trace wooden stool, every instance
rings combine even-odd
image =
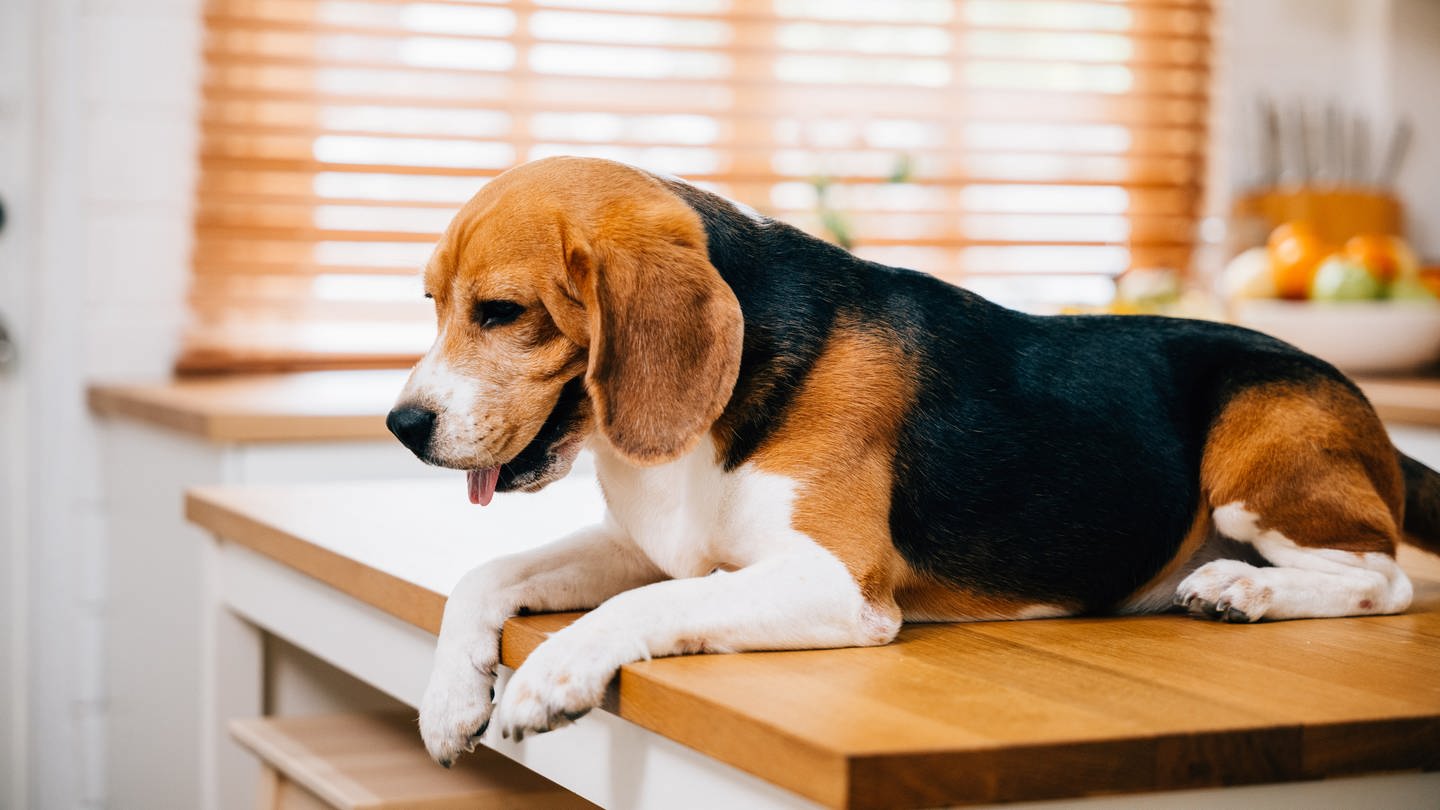
[[[596,806],[497,753],[483,747],[460,759],[451,770],[442,769],[427,757],[412,717],[392,714],[347,714],[297,717],[266,717],[234,720],[228,725],[232,737],[262,760],[263,772],[257,805],[260,810],[384,809],[431,810],[567,810]]]

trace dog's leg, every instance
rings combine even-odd
[[[420,707],[420,730],[428,751],[437,762],[448,767],[460,752],[471,750],[486,727],[492,711],[493,685],[499,660],[499,634],[504,621],[522,611],[559,611],[591,608],[617,593],[660,580],[663,576],[618,528],[608,524],[588,528],[545,546],[492,561],[467,573],[453,589],[445,608],[432,673]]]
[[[1207,438],[1201,465],[1202,486],[1216,530],[1227,538],[1251,545],[1272,567],[1256,567],[1237,560],[1219,559],[1201,566],[1180,583],[1174,600],[1194,614],[1235,622],[1404,612],[1411,600],[1413,587],[1394,559],[1403,513],[1404,485],[1396,455],[1382,424],[1360,394],[1336,382],[1257,384],[1235,395],[1225,406]]]
[[[884,644],[893,639],[900,626],[899,609],[892,604],[882,608],[866,601],[842,563],[818,547],[814,553],[797,553],[766,559],[734,572],[717,572],[705,577],[665,581],[617,595],[544,642],[515,673],[500,697],[495,722],[507,737],[549,730],[566,724],[600,704],[607,685],[621,665],[648,658],[687,653],[846,647]]]
[[[1390,553],[1352,551],[1301,546],[1276,529],[1262,530],[1259,525],[1260,516],[1247,510],[1243,504],[1231,503],[1214,510],[1216,525],[1225,536],[1251,544],[1274,567],[1256,567],[1237,560],[1216,560],[1200,567],[1180,584],[1174,601],[1193,613],[1235,622],[1249,622],[1261,619],[1284,619],[1401,613],[1409,606],[1414,591],[1411,582]]]

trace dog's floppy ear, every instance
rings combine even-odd
[[[592,227],[587,239],[566,239],[567,282],[582,300],[588,315],[589,364],[586,381],[601,432],[620,453],[637,464],[656,464],[675,459],[693,448],[726,406],[737,380],[743,337],[743,319],[737,298],[708,259],[703,228],[688,207],[638,203],[618,206]]]

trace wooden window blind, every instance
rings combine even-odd
[[[520,162],[555,154],[600,155],[683,177],[819,234],[844,237],[863,256],[931,272],[1015,305],[1107,300],[1116,274],[1134,266],[1186,267],[1204,175],[1212,9],[1206,0],[212,0],[206,6],[205,72],[192,296],[193,321],[179,365],[182,371],[393,365],[410,363],[432,338],[431,310],[420,297],[418,272],[453,211],[493,175]]]

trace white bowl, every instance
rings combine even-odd
[[[1236,323],[1271,335],[1330,362],[1346,373],[1376,373],[1414,370],[1440,358],[1440,304],[1423,301],[1298,302],[1272,300],[1248,300],[1235,304],[1233,315]]]

